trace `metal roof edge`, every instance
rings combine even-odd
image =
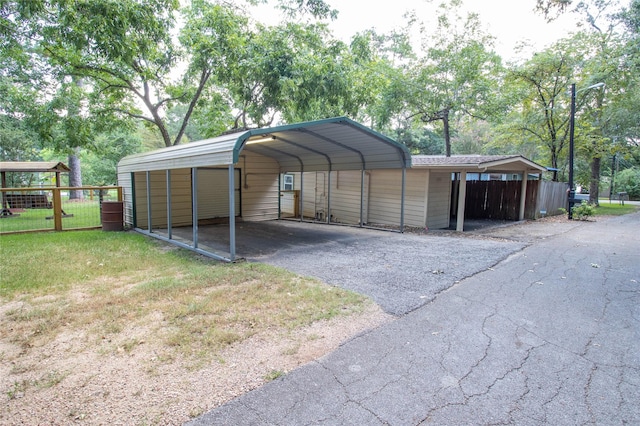
[[[276,132],[280,132],[321,125],[335,123],[339,124],[342,123],[355,128],[363,132],[368,133],[399,150],[402,154],[402,158],[406,168],[411,167],[411,154],[406,146],[351,119],[345,116],[328,118],[272,127],[253,129],[248,130],[238,137],[233,149],[233,159],[234,163],[238,161],[240,153],[244,147],[245,142],[252,136],[258,136]]]
[[[4,161],[0,162],[0,171],[5,172],[23,172],[27,173],[44,172],[69,172],[71,169],[65,164],[62,161]]]
[[[346,117],[339,117],[339,121],[337,118],[337,122],[343,122],[346,124],[356,128],[361,131],[374,135],[375,137],[399,150],[402,154],[403,161],[405,168],[410,168],[412,163],[412,157],[410,152],[406,146],[362,124],[350,119]]]
[[[518,161],[523,163],[529,166],[534,169],[542,171],[546,171],[546,167],[540,165],[526,158],[521,155],[514,154],[514,155],[508,157],[500,160],[497,160],[480,163],[479,166],[486,167],[491,167],[500,165],[504,164],[513,163],[514,161]]]
[[[147,157],[167,152],[188,150],[200,145],[205,145],[217,141],[232,140],[234,135],[233,134],[223,135],[225,134],[214,137],[203,139],[166,147],[163,147],[143,152],[131,154],[124,157],[119,160],[117,166],[126,165],[137,162],[135,160],[143,159]],[[245,131],[239,135],[243,135],[249,132]]]
[[[289,124],[272,127],[259,128],[255,129],[251,129],[241,134],[236,141],[233,150],[233,159],[234,163],[238,161],[240,153],[244,147],[245,142],[252,136],[257,136],[267,134],[274,132],[280,132],[289,130],[293,130],[301,128],[335,122],[349,118],[343,117],[336,117],[332,118]]]

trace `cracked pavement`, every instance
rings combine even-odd
[[[492,244],[507,246],[510,255],[501,257],[496,265],[477,264],[478,270],[459,281],[453,276],[444,290],[441,285],[424,304],[408,303],[394,321],[350,339],[332,353],[236,399],[188,423],[192,425],[524,425],[607,425],[640,424],[640,238],[640,213],[591,222],[572,222],[548,235],[517,244],[509,237],[515,228],[488,231]]]

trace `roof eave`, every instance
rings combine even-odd
[[[546,171],[546,167],[540,165],[521,156],[516,156],[512,157],[499,160],[482,163],[478,164],[479,168],[493,168],[505,165],[517,163],[521,163],[526,166],[522,169],[529,170],[534,169],[532,170]]]

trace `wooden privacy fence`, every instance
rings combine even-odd
[[[522,183],[519,181],[506,181],[492,180],[490,181],[470,181],[466,182],[465,219],[518,220],[519,215],[520,197]],[[527,184],[527,197],[525,207],[534,206],[537,195],[538,181],[529,181]],[[529,208],[525,208],[525,218],[531,218],[532,214]]]
[[[492,181],[467,181],[465,218],[470,219],[518,220],[522,181],[504,181],[494,180]],[[560,208],[567,208],[567,183],[531,180],[527,183],[527,191],[525,203],[525,219],[536,219],[544,216],[561,214]]]
[[[536,214],[536,218],[561,214],[563,213],[560,209],[568,209],[568,184],[564,182],[541,181],[538,192]]]
[[[74,229],[93,229],[102,227],[102,213],[103,201],[122,201],[122,188],[118,186],[84,186],[80,187],[51,187],[29,188],[1,188],[0,233],[5,234],[11,233],[45,231],[53,230],[58,231]],[[84,196],[78,199],[68,199],[72,191],[79,192]]]

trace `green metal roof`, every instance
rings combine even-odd
[[[126,157],[119,162],[119,172],[126,172],[226,165],[238,163],[241,151],[249,151],[275,159],[279,163],[281,172],[333,170],[361,170],[407,168],[411,167],[411,155],[405,146],[346,117],[337,117],[328,119],[245,131]]]

